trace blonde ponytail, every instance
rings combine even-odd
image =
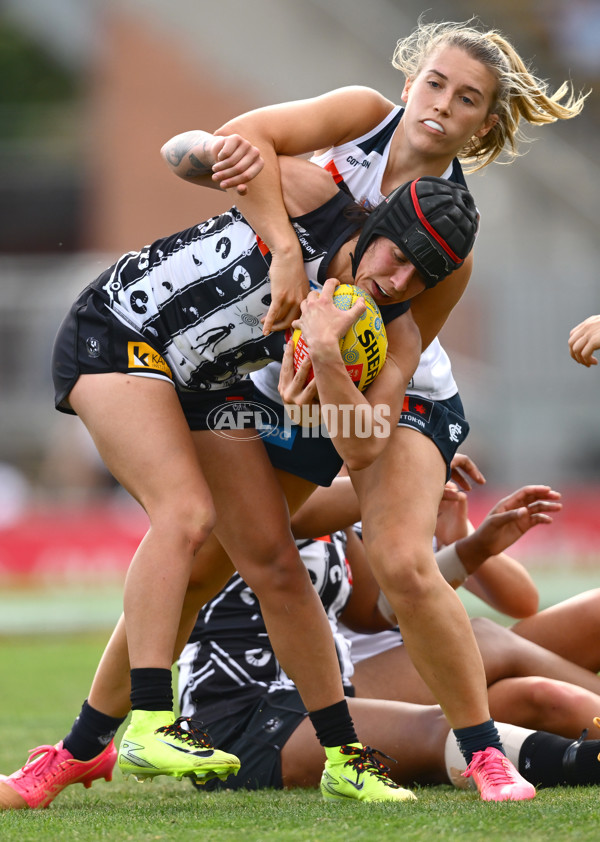
[[[564,82],[555,93],[548,95],[548,84],[534,75],[528,68],[512,44],[497,30],[484,30],[474,17],[466,22],[423,23],[420,19],[417,29],[407,37],[398,41],[392,61],[393,66],[404,74],[407,79],[415,79],[430,55],[442,47],[451,46],[464,50],[469,56],[485,65],[497,78],[497,92],[489,112],[498,114],[498,121],[483,138],[473,137],[458,154],[467,171],[476,171],[495,161],[503,152],[506,156],[504,163],[509,163],[520,154],[518,150],[519,143],[525,139],[520,126],[522,120],[536,126],[571,118],[579,114],[589,93],[576,94],[570,82]]]

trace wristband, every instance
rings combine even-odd
[[[435,553],[435,558],[441,573],[446,581],[455,589],[459,587],[466,579],[469,575],[458,555],[454,543],[444,547]]]

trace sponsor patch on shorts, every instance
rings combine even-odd
[[[261,437],[269,444],[288,450],[292,450],[293,444],[299,429],[298,426],[279,424],[270,424],[265,422],[260,426]]]
[[[402,410],[402,414],[410,414],[427,422],[430,420],[433,406],[433,402],[418,396],[406,395],[404,399]]]
[[[156,352],[151,346],[143,342],[130,341],[128,344],[128,368],[135,369],[154,370],[166,375],[172,379],[172,373],[168,365],[161,355]]]

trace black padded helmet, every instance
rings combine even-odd
[[[415,266],[423,279],[427,288],[431,288],[461,266],[473,247],[478,227],[479,217],[472,194],[461,184],[437,177],[422,177],[398,187],[370,214],[359,236],[352,260],[352,271],[354,275],[366,250],[374,238],[382,236],[392,240]]]

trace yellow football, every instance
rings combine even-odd
[[[340,310],[349,310],[358,298],[363,298],[367,306],[366,310],[352,325],[340,342],[340,349],[344,363],[350,377],[359,390],[363,391],[372,383],[379,373],[385,361],[387,350],[387,336],[379,308],[370,294],[355,285],[343,284],[336,288],[333,298],[334,303]],[[294,367],[296,371],[302,362],[309,356],[307,347],[299,329],[293,332],[292,339],[294,343]],[[307,378],[307,383],[313,377],[312,368]]]

